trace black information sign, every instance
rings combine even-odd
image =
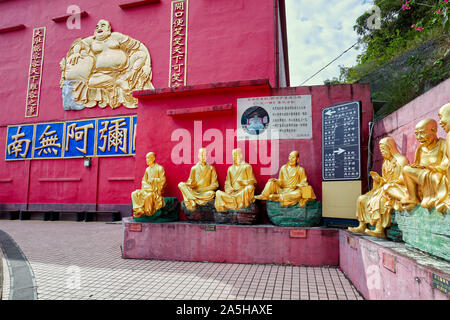
[[[322,110],[322,176],[324,181],[337,180],[361,180],[361,175],[360,135],[360,119],[361,109],[359,101],[354,101],[333,105]]]

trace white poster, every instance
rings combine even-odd
[[[294,95],[290,96],[271,96],[237,99],[237,140],[259,140],[282,139],[312,139],[312,118],[311,95]]]

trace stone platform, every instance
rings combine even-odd
[[[418,250],[409,247],[403,243],[395,242],[384,239],[354,233],[344,230],[339,230],[339,264],[341,269],[364,297],[369,300],[450,300],[450,264],[444,260]]]
[[[338,230],[322,228],[295,228],[279,227],[271,225],[237,225],[189,223],[185,222],[159,223],[144,223],[136,222],[129,218],[124,218],[122,223],[123,229],[123,258],[221,262],[236,263],[244,263],[319,266],[337,266],[339,261]]]
[[[129,218],[124,218],[122,224],[123,237],[122,248],[122,258],[145,259],[239,263],[291,265],[300,266],[339,266],[365,299],[376,300],[390,299],[433,300],[450,300],[450,263],[442,259],[409,247],[405,244],[371,236],[352,233],[348,231],[320,227],[312,228],[281,227],[270,225],[223,225],[180,222],[162,223],[138,223]]]

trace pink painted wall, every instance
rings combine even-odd
[[[0,28],[21,24],[26,25],[25,29],[0,34],[0,98],[2,102],[0,113],[0,158],[5,159],[6,126],[11,124],[34,123],[134,114],[139,111],[120,107],[116,109],[87,108],[80,111],[64,111],[62,105],[59,62],[64,57],[75,39],[92,35],[98,20],[104,18],[111,22],[113,30],[126,34],[144,43],[149,50],[152,58],[153,85],[157,88],[168,87],[170,38],[170,0],[162,0],[158,3],[124,10],[117,5],[131,0],[88,1],[56,0],[52,1],[36,0],[0,1]],[[275,43],[274,0],[190,0],[189,6],[188,58],[187,85],[251,79],[266,78],[275,86]],[[135,157],[116,157],[112,158],[94,158],[90,168],[84,168],[82,159],[60,160],[41,160],[4,162],[0,167],[0,203],[17,203],[116,204],[130,205],[130,194],[134,189]],[[42,75],[39,116],[34,118],[24,118],[33,27],[46,27],[45,50]],[[76,4],[89,15],[81,20],[81,29],[68,30],[65,21],[56,23],[51,18],[65,16],[68,6]],[[73,178],[78,181],[64,182],[45,182],[41,180],[61,177]]]
[[[217,129],[224,139],[222,143],[224,152],[228,149],[225,138],[227,129],[236,129],[236,107],[238,98],[266,96],[301,95],[312,95],[312,113],[313,139],[280,140],[278,153],[270,155],[273,162],[278,164],[273,175],[263,175],[261,169],[269,166],[263,164],[260,157],[252,159],[257,153],[256,143],[250,142],[245,143],[245,161],[251,164],[257,181],[256,194],[260,193],[269,178],[278,176],[279,168],[287,162],[289,153],[293,150],[298,150],[300,154],[300,165],[305,168],[309,182],[316,194],[318,201],[322,198],[321,184],[322,180],[322,142],[321,115],[322,109],[340,102],[353,101],[361,101],[362,107],[361,139],[363,148],[362,159],[363,184],[366,180],[365,175],[367,152],[368,128],[368,124],[372,119],[372,104],[370,98],[370,89],[368,85],[343,85],[300,87],[273,89],[266,86],[242,86],[238,84],[222,84],[223,88],[199,86],[194,86],[181,93],[162,91],[158,93],[145,96],[145,92],[139,92],[138,131],[136,156],[135,187],[140,189],[141,179],[146,168],[145,155],[150,151],[156,152],[156,162],[162,165],[166,170],[167,185],[164,195],[183,199],[177,186],[180,181],[187,181],[191,167],[197,162],[197,155],[199,147],[207,147],[212,141],[202,141],[202,134],[209,129]],[[190,163],[175,164],[171,158],[172,150],[179,144],[179,140],[171,141],[172,134],[178,129],[186,129],[191,136]],[[196,108],[223,104],[231,104],[234,109],[230,112],[217,112],[209,114],[203,114],[180,116],[176,117],[167,115],[168,109]],[[227,169],[232,163],[231,152],[227,163],[213,163],[218,174],[220,189],[223,190]],[[202,120],[202,129],[198,135],[194,134],[194,122]],[[238,146],[234,138],[231,144],[231,149]],[[153,119],[159,119],[156,123]],[[269,151],[271,145],[269,141]]]
[[[447,80],[418,97],[387,117],[376,123],[373,133],[373,143],[374,161],[373,168],[380,173],[382,162],[382,158],[378,146],[379,140],[386,136],[390,136],[394,138],[400,151],[408,158],[410,162],[414,162],[414,154],[419,144],[414,133],[414,128],[418,122],[426,118],[433,118],[439,123],[438,111],[441,106],[450,102],[450,79]],[[439,125],[438,130],[438,136],[443,138],[447,137],[445,132]]]
[[[347,231],[339,230],[339,263],[340,267],[350,280],[366,299],[375,300],[447,300],[450,298],[442,292],[434,288],[432,284],[432,274],[434,273],[444,278],[449,279],[449,275],[432,267],[428,267],[407,256],[367,239],[355,235]],[[389,258],[393,258],[395,262],[392,264],[388,262]],[[383,255],[385,255],[385,262],[383,262]],[[415,254],[419,257],[425,255]]]
[[[290,228],[269,226],[254,226],[216,225],[216,231],[205,231],[205,224],[173,223],[138,223],[143,227],[141,232],[129,231],[130,221],[126,219],[123,223],[123,257],[127,258],[196,261],[202,261],[236,263],[281,264],[319,266],[337,266],[339,259],[338,231],[327,229],[306,229],[306,238],[290,238]]]

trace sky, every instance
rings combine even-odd
[[[303,82],[354,44],[357,40],[357,33],[353,29],[357,18],[373,6],[373,1],[367,0],[286,0],[286,8],[288,43],[290,82],[290,86],[299,86]],[[355,65],[357,55],[362,53],[362,49],[357,50],[353,48],[316,76],[302,85],[322,85],[324,80],[339,76],[339,64],[348,67]]]

